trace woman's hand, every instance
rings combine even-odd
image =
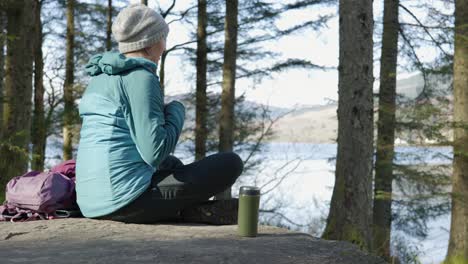
[[[175,118],[181,121],[177,122],[179,123],[185,119],[185,108],[183,104],[181,102],[174,100],[164,106],[164,114],[166,118],[166,119],[171,118]]]
[[[185,107],[180,101],[174,100],[164,106],[164,112],[165,116],[166,116],[171,113],[178,112],[182,112],[182,114],[185,118]]]

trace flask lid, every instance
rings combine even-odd
[[[240,188],[239,195],[260,195],[260,189],[258,187],[252,186],[243,186],[241,187]]]

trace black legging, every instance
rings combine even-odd
[[[180,210],[208,200],[209,198],[233,185],[242,172],[243,168],[243,162],[237,154],[230,152],[225,152],[212,155],[198,161],[185,165],[177,158],[173,156],[167,157],[161,164],[159,168],[152,178],[152,182],[148,189],[139,197],[131,203],[116,211],[108,215],[97,218],[100,219],[111,220],[129,223],[151,223],[174,219],[178,216]]]

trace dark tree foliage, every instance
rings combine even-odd
[[[411,237],[422,239],[428,235],[428,221],[435,218],[450,213],[450,196],[449,187],[452,170],[450,162],[452,155],[449,148],[442,148],[442,152],[436,153],[429,151],[421,146],[451,146],[452,90],[453,36],[453,1],[440,0],[428,2],[424,1],[405,1],[401,0],[399,6],[399,52],[398,63],[399,71],[416,72],[420,75],[412,78],[418,94],[413,97],[408,97],[402,94],[397,94],[396,129],[395,133],[396,145],[401,143],[416,146],[412,151],[403,151],[396,149],[393,169],[395,190],[392,199],[392,241],[392,255],[396,256],[406,263],[418,263],[414,257],[418,250],[418,245],[403,245],[408,242],[401,238],[402,233]],[[430,50],[433,59],[424,58],[424,53]],[[377,29],[382,28],[379,22]]]
[[[65,67],[65,31],[66,27],[64,18],[65,14],[66,1],[62,0],[58,1],[45,0],[42,15],[43,13],[44,37],[44,46],[50,53],[44,54],[45,58],[46,75],[44,76],[44,80],[46,88],[46,97],[47,135],[60,135],[62,132],[60,123],[63,113],[63,107],[60,105],[63,99],[62,94],[58,89],[63,83],[65,74],[63,70]],[[107,41],[108,3],[97,0],[93,2],[75,1],[75,32],[74,59],[76,67],[74,73],[75,77],[74,82],[73,97],[78,100],[84,91],[89,77],[85,74],[84,67],[92,55],[106,51]],[[120,10],[119,5],[121,1],[113,1],[114,4],[111,16],[115,17]],[[73,116],[74,124],[79,125],[80,121],[76,109]],[[111,49],[116,49],[117,43],[112,39]],[[75,126],[75,133],[79,131],[79,126]],[[74,143],[76,145],[78,138],[74,137]]]

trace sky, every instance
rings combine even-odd
[[[278,107],[289,108],[311,105],[325,104],[338,99],[338,72],[334,70],[312,70],[295,69],[272,75],[272,79],[265,79],[254,87],[251,81],[245,80],[236,80],[236,95],[240,95],[245,93],[247,100]],[[298,58],[308,60],[318,65],[337,68],[338,62],[338,19],[337,15],[328,22],[326,27],[317,32],[310,30],[301,31],[300,33],[285,37],[277,41],[266,43],[269,49],[280,52],[282,58]],[[187,92],[194,88],[195,80],[187,78],[186,72],[195,70],[188,67],[194,67],[181,56],[172,55],[167,57],[166,66],[166,94],[173,95]],[[295,11],[283,16],[278,23],[279,28],[306,21],[320,14],[337,13],[337,7],[326,7],[318,8],[314,7],[298,11]],[[170,26],[170,32],[167,42],[168,48],[175,44],[184,42],[188,40],[188,28],[173,22]],[[381,1],[374,1],[374,16],[378,23],[381,18],[383,6]],[[193,1],[177,1],[176,9],[186,8]],[[414,72],[398,71],[399,80],[415,74]],[[428,59],[432,58],[433,50],[427,49],[424,54]],[[170,4],[169,0],[157,1],[162,7],[166,7]],[[149,0],[149,6],[155,8],[158,3],[154,0]],[[378,62],[374,67],[374,76],[378,76]],[[378,87],[378,79],[377,77],[374,87]],[[131,0],[132,3],[137,3],[141,0]]]

